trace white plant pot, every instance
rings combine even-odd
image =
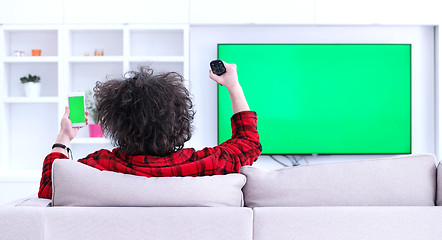
[[[24,87],[26,96],[29,97],[39,97],[40,95],[41,85],[40,83],[28,82],[29,83],[24,83]]]

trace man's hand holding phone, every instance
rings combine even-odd
[[[61,120],[61,124],[60,131],[57,137],[56,143],[66,145],[64,146],[69,146],[70,141],[77,136],[79,129],[88,124],[88,116],[87,118],[88,113],[85,109],[84,100],[84,93],[70,93],[68,98],[69,106],[65,108],[65,112]],[[62,148],[54,148],[52,152],[60,152],[66,154],[66,150]]]
[[[67,144],[74,138],[75,138],[78,132],[82,127],[77,127],[73,126],[73,124],[70,118],[70,111],[69,107],[65,107],[65,112],[62,118],[61,122],[61,126],[59,136],[64,137],[63,142],[59,142],[66,145]],[[88,123],[88,112],[85,112],[85,125],[89,124]]]

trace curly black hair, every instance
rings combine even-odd
[[[179,74],[175,72],[156,74],[148,67],[140,67],[138,71],[131,71],[123,75],[123,79],[115,79],[103,82],[97,82],[94,88],[94,96],[96,100],[96,110],[98,117],[98,122],[101,126],[105,135],[111,138],[114,144],[120,147],[123,152],[130,155],[141,155],[164,156],[182,149],[185,142],[191,138],[192,128],[192,122],[195,114],[189,92],[184,85],[184,78]]]

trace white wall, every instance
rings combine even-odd
[[[191,24],[205,24],[209,23],[240,24],[260,23],[269,24],[286,23],[284,24],[292,23],[303,24],[315,22],[316,1],[312,0],[308,1],[304,0],[274,0],[270,1],[266,0],[240,0],[224,0],[219,3],[214,3],[213,1],[201,0],[190,0],[190,9],[189,20]]]
[[[99,23],[179,23],[202,24],[212,23],[235,24],[261,23],[268,24],[402,24],[440,24],[441,18],[439,0],[302,0],[225,0],[218,2],[203,0],[131,0],[121,1],[87,0],[0,0],[0,23],[17,24]]]
[[[39,186],[39,182],[30,182],[25,181],[21,182],[0,182],[0,206],[9,202],[11,202],[17,199],[33,195],[37,195],[38,190]]]
[[[56,24],[67,23],[71,24],[84,23],[106,24],[109,23],[188,23],[189,5],[189,1],[171,0],[134,0],[116,1],[94,0],[0,0],[0,23],[15,24]]]

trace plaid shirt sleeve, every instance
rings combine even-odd
[[[262,147],[260,143],[259,135],[257,129],[257,114],[252,111],[244,111],[233,115],[231,119],[232,131],[232,138],[213,148],[213,151],[218,155],[218,159],[216,163],[214,174],[223,174],[239,172],[241,166],[252,165],[258,158],[262,151]]]
[[[42,177],[40,182],[40,186],[38,194],[39,199],[40,198],[52,198],[52,163],[53,163],[55,159],[68,159],[68,158],[65,154],[57,152],[53,152],[49,154],[48,154],[44,160],[42,173]]]

